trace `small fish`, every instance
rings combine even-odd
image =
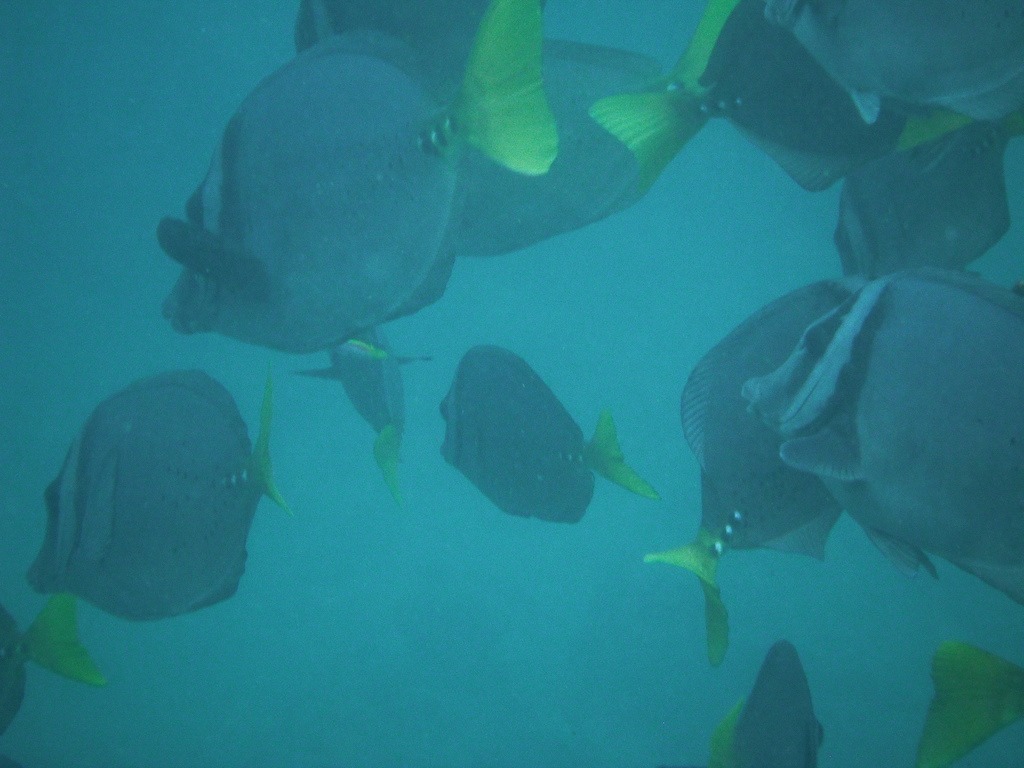
[[[236,591],[246,561],[246,541],[258,501],[264,494],[290,513],[273,482],[269,450],[272,387],[268,376],[261,413],[260,432],[254,449],[232,396],[217,382],[200,370],[167,372],[138,381],[98,405],[71,446],[58,476],[46,490],[47,528],[42,547],[28,573],[28,581],[38,592],[71,592],[113,615],[136,620],[158,619],[193,611],[229,598]]]
[[[18,631],[16,622],[4,608],[0,605],[0,734],[4,733],[20,709],[24,696],[26,680],[26,662],[31,661],[69,679],[97,687],[105,686],[107,682],[78,639],[75,597],[67,594],[58,594],[51,597],[26,632],[22,634]],[[0,757],[0,767],[6,758]]]
[[[789,31],[850,95],[867,123],[874,122],[879,113],[881,98],[891,98],[913,105],[942,107],[979,120],[999,120],[1024,106],[1024,11],[1019,0],[885,0],[766,0],[765,17]]]
[[[1024,669],[998,656],[966,643],[951,641],[942,644],[933,656],[932,667],[934,695],[929,707],[918,749],[916,768],[945,768],[955,762],[1003,728],[1024,717]]]
[[[230,120],[206,176],[187,207],[185,222],[166,218],[157,229],[161,242],[184,270],[164,305],[164,314],[179,332],[212,332],[287,352],[312,352],[330,348],[382,322],[414,312],[442,295],[454,260],[450,229],[461,213],[460,165],[471,147],[519,174],[540,175],[547,171],[557,155],[558,137],[541,82],[541,14],[537,0],[493,0],[484,13],[468,54],[462,86],[446,109],[408,71],[401,41],[358,31],[321,40],[258,84]]]
[[[727,550],[766,547],[823,558],[826,541],[841,509],[819,478],[790,468],[779,458],[780,437],[751,413],[741,393],[743,383],[753,376],[772,371],[783,363],[808,323],[845,301],[863,281],[822,281],[794,291],[759,310],[733,330],[701,359],[689,376],[681,395],[680,412],[684,436],[701,467],[702,516],[698,536],[690,545],[646,556],[645,562],[666,562],[695,572],[705,593],[709,659],[714,666],[723,661],[728,642],[728,621],[717,583],[717,564]]]
[[[459,470],[500,509],[508,514],[566,523],[578,522],[585,513],[593,494],[593,471],[646,498],[657,499],[656,491],[625,464],[610,413],[602,412],[593,440],[586,441],[580,428],[546,384],[521,357],[502,347],[483,345],[472,348],[463,356],[448,394],[439,407],[447,426],[441,452],[447,462]]]
[[[750,379],[742,390],[752,409],[781,436],[780,457],[791,468],[819,476],[840,503],[891,560],[907,571],[922,567],[935,574],[928,553],[943,558],[1024,604],[1024,531],[1019,503],[1024,493],[1024,391],[1019,384],[1024,377],[1024,298],[967,273],[925,268],[904,271],[868,282],[844,304],[810,324],[788,359],[772,373]]]

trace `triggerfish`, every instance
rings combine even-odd
[[[271,392],[269,377],[264,395],[259,436],[253,450],[246,426],[232,397],[223,386],[199,370],[168,372],[140,380],[98,404],[71,446],[59,474],[46,490],[47,524],[43,545],[28,573],[29,583],[39,592],[71,592],[113,615],[136,620],[158,619],[193,611],[226,599],[235,593],[245,567],[247,538],[257,505],[264,494],[288,510],[272,481],[269,451]]]
[[[447,462],[459,470],[500,509],[507,514],[573,524],[582,518],[593,496],[594,471],[645,498],[658,499],[657,492],[624,463],[611,415],[606,411],[601,414],[593,439],[586,441],[580,427],[536,372],[517,354],[498,346],[480,345],[466,352],[459,364],[454,380],[439,409],[447,425],[441,452]]]

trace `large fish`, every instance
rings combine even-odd
[[[69,679],[95,686],[106,686],[105,679],[78,639],[75,598],[67,593],[52,596],[26,632],[20,633],[12,616],[0,605],[0,734],[4,733],[18,712],[24,698],[26,679],[26,662],[31,661]],[[0,755],[0,768],[4,765],[5,758]]]
[[[40,592],[70,592],[115,615],[138,620],[164,618],[199,609],[230,597],[236,591],[246,561],[246,541],[257,504],[264,493],[287,509],[272,483],[269,457],[270,381],[264,396],[259,438],[253,451],[245,425],[229,392],[205,373],[193,370],[168,372],[138,381],[98,405],[72,444],[58,476],[46,490],[47,528],[42,547],[27,576],[32,586]]]
[[[647,556],[647,562],[666,562],[696,572],[707,597],[709,658],[716,666],[723,659],[727,644],[727,621],[717,588],[717,564],[726,550],[768,547],[823,558],[826,540],[841,510],[819,478],[787,467],[779,457],[780,436],[750,413],[740,390],[749,378],[772,371],[784,361],[808,324],[845,301],[863,281],[822,281],[794,291],[762,308],[734,329],[702,358],[690,375],[682,392],[680,410],[684,436],[701,467],[702,518],[696,541],[684,547]]]
[[[473,147],[520,174],[546,173],[558,150],[555,127],[541,87],[541,15],[536,0],[492,0],[471,45],[463,85],[451,105],[444,109],[408,70],[401,42],[372,33],[329,37],[306,50],[258,85],[231,119],[205,179],[188,204],[186,221],[164,218],[157,231],[162,248],[185,268],[163,311],[181,332],[215,331],[244,341],[292,352],[325,350],[386,320],[412,312],[438,298],[444,290],[454,257],[449,232],[461,206],[457,169],[465,147]]]
[[[397,475],[401,441],[405,420],[403,387],[400,366],[405,363],[420,360],[429,360],[429,357],[403,357],[394,355],[390,350],[382,330],[376,328],[331,350],[329,368],[301,371],[306,375],[340,381],[349,399],[359,414],[378,434],[374,446],[374,456],[394,500],[401,506],[402,498]]]
[[[1018,0],[813,0],[766,0],[765,15],[772,21],[791,31],[837,82],[849,91],[867,123],[877,118],[881,98],[888,97],[916,105],[944,107],[976,119],[991,120],[1002,118],[1024,106],[1024,10]]]
[[[446,461],[458,469],[500,509],[508,514],[566,523],[578,522],[585,513],[594,491],[594,471],[644,497],[657,498],[655,491],[624,463],[611,416],[603,412],[593,439],[586,442],[581,429],[547,385],[521,357],[499,346],[481,345],[468,350],[460,362],[453,383],[439,408],[447,426],[441,451]]]
[[[1006,124],[975,122],[918,147],[884,156],[852,171],[844,180],[835,239],[845,273],[872,277],[924,265],[959,270],[985,253],[1008,231],[1010,220],[1003,166],[1004,153],[1010,133]]]
[[[542,70],[545,90],[559,129],[560,151],[548,173],[538,177],[517,174],[479,154],[468,155],[459,173],[465,188],[465,204],[452,243],[458,256],[489,256],[513,252],[562,233],[572,231],[628,207],[640,197],[639,167],[629,151],[589,118],[588,109],[594,101],[614,93],[639,88],[658,75],[660,65],[653,59],[636,53],[584,43],[545,39]],[[303,0],[296,26],[296,44],[300,49],[328,35],[368,28],[401,39],[409,47],[412,64],[426,90],[442,104],[452,98],[463,70],[474,31],[486,5],[485,0],[443,0],[367,2],[356,0]]]
[[[765,20],[763,0],[710,0],[689,45],[671,72],[633,93],[623,93],[597,101],[590,110],[593,117],[634,152],[641,167],[642,185],[649,186],[681,148],[713,117],[726,118],[750,140],[772,157],[795,181],[808,190],[823,190],[859,164],[892,151],[900,142],[913,145],[948,129],[943,121],[908,120],[904,114],[886,107],[874,125],[866,125],[845,92],[791,35]]]
[[[789,359],[774,372],[747,381],[743,392],[754,410],[783,437],[779,455],[790,467],[820,476],[845,509],[895,562],[911,569],[922,565],[934,572],[926,553],[937,555],[974,574],[1024,604],[1024,517],[1020,514],[1024,488],[1024,364],[1024,298],[966,273],[924,269],[898,273],[868,283],[844,304],[808,326]]]

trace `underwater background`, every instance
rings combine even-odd
[[[268,363],[276,381],[272,451],[278,485],[297,514],[290,519],[264,499],[249,538],[247,570],[235,598],[190,615],[148,623],[127,622],[80,603],[81,638],[110,682],[106,689],[87,688],[32,668],[22,711],[0,741],[0,751],[28,766],[645,766],[706,763],[712,728],[749,688],[768,646],[785,637],[800,651],[825,735],[818,761],[823,768],[911,765],[931,691],[928,663],[939,641],[957,638],[1024,662],[1024,610],[1002,594],[939,559],[939,579],[904,577],[846,516],[831,535],[825,562],[763,550],[733,553],[719,571],[732,629],[729,654],[718,669],[706,662],[703,597],[689,572],[642,562],[643,554],[690,542],[700,520],[699,469],[680,433],[679,393],[696,360],[753,310],[801,284],[841,274],[832,239],[839,189],[806,193],[724,121],[713,121],[693,139],[639,204],[599,223],[502,258],[459,260],[443,300],[387,327],[396,352],[434,358],[404,369],[407,417],[401,469],[405,510],[394,505],[372,459],[373,434],[335,384],[290,375],[324,360],[274,353],[214,335],[180,336],[160,315],[160,305],[180,269],[159,250],[154,233],[161,215],[178,211],[202,175],[228,118],[255,83],[292,56],[295,2],[78,3],[0,2],[0,407],[5,459],[0,465],[0,602],[25,626],[44,602],[24,581],[46,526],[42,492],[57,473],[68,445],[96,403],[137,378],[173,368],[202,367],[233,393],[254,434]],[[602,407],[612,408],[628,460],[663,496],[647,502],[601,480],[583,521],[564,527],[502,514],[439,454],[445,424],[437,411],[462,353],[479,342],[505,345],[528,360],[589,434]],[[695,28],[704,4],[685,0],[549,0],[544,34],[636,50],[671,66]],[[1024,142],[1015,141],[1005,155],[1012,229],[974,268],[1004,286],[1024,277]],[[997,735],[959,763],[966,768],[1020,766],[1024,734],[1019,724]]]

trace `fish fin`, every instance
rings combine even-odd
[[[468,143],[510,170],[526,175],[541,175],[547,172],[557,156],[558,138],[555,120],[547,101],[542,84],[542,15],[539,0],[492,0],[482,20],[472,47],[461,89],[454,106],[455,131]]]
[[[27,631],[24,638],[31,660],[56,673],[73,680],[95,686],[105,686],[107,681],[79,641],[75,597],[67,593],[59,593],[52,596]]]
[[[908,117],[897,141],[896,149],[901,152],[930,142],[956,130],[972,122],[971,118],[949,110],[937,109],[922,115],[912,115]]]
[[[785,441],[780,445],[779,454],[784,463],[794,469],[843,482],[850,482],[864,479],[864,474],[857,448],[845,436],[827,427],[810,436],[793,438]]]
[[[723,545],[721,540],[702,527],[693,543],[676,549],[645,555],[644,563],[661,562],[681,567],[695,574],[698,578],[704,593],[708,659],[712,666],[719,666],[723,660],[728,647],[728,615],[717,584],[717,565]]]
[[[917,754],[916,768],[944,768],[959,759],[1004,727],[1024,716],[1024,670],[1000,657],[962,642],[949,641],[940,645],[932,660],[932,675],[935,691],[926,718]]]
[[[849,94],[861,117],[867,125],[873,125],[878,119],[881,109],[881,99],[878,93],[850,90]]]
[[[934,565],[928,557],[921,549],[893,537],[874,528],[865,528],[868,537],[885,556],[906,576],[914,576],[919,568],[923,568],[934,578],[938,579],[938,572]]]
[[[400,460],[400,434],[394,424],[387,424],[379,433],[374,442],[373,449],[374,458],[383,475],[384,480],[393,499],[399,507],[403,507],[403,500],[398,481],[398,464]]]
[[[684,89],[676,89],[614,95],[599,100],[590,107],[589,114],[594,120],[626,146],[633,154],[639,166],[638,187],[643,193],[650,188],[666,166],[707,121],[698,98]]]
[[[253,468],[264,494],[289,515],[294,514],[287,503],[279,492],[274,481],[269,446],[272,415],[273,385],[272,377],[268,370],[261,408],[259,432],[251,459]]]
[[[769,156],[785,173],[802,188],[808,191],[821,191],[830,187],[839,179],[853,169],[854,163],[849,160],[802,152],[761,136],[740,126],[736,126],[738,131],[752,144]]]
[[[616,428],[610,412],[606,408],[600,414],[594,435],[585,450],[588,465],[605,478],[642,497],[654,500],[660,500],[658,493],[630,467],[626,464],[618,441]]]
[[[953,564],[980,579],[989,585],[1005,594],[1018,603],[1024,605],[1024,569],[1020,566],[1001,566],[993,564],[952,560]]]
[[[735,752],[735,731],[745,704],[745,699],[741,698],[730,710],[715,728],[710,739],[710,756],[708,768],[737,768],[738,764]]]
[[[841,514],[841,510],[837,509],[824,512],[803,525],[784,535],[765,543],[766,547],[779,551],[803,554],[824,561],[826,543],[833,527]]]
[[[711,55],[717,43],[723,27],[738,4],[740,0],[709,0],[704,12],[686,50],[680,58],[672,72],[672,80],[686,87],[695,87],[704,73]]]

